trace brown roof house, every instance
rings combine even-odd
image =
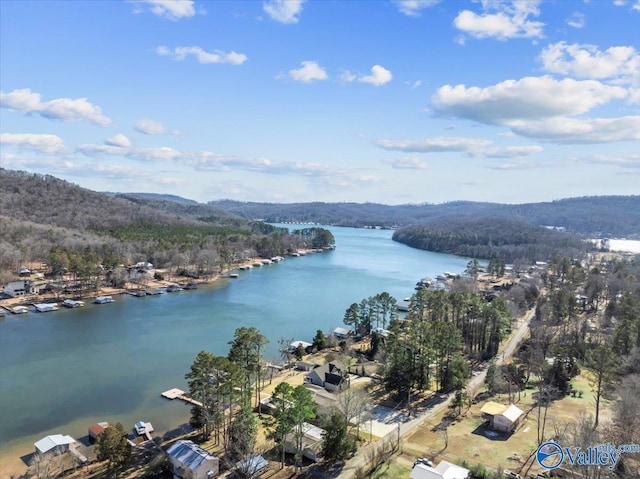
[[[349,387],[348,373],[341,366],[336,363],[329,363],[323,366],[318,366],[309,372],[304,379],[305,383],[308,383],[323,387],[328,391],[333,392],[340,391]]]
[[[483,418],[488,420],[490,428],[494,430],[508,433],[513,432],[516,430],[524,414],[523,411],[513,404],[505,405],[489,401],[482,407],[481,411]]]

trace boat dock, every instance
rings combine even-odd
[[[161,396],[166,398],[170,400],[178,399],[190,404],[202,407],[203,405],[202,403],[187,396],[185,392],[178,388],[174,388],[167,391],[161,393]]]

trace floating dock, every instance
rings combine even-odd
[[[178,388],[174,388],[167,391],[161,393],[161,396],[166,398],[170,400],[178,399],[190,404],[202,407],[203,405],[202,403],[187,396],[185,392]]]

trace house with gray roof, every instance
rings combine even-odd
[[[171,464],[174,479],[209,479],[219,475],[219,459],[193,442],[188,440],[179,440],[172,444],[166,451],[168,457]]]
[[[347,388],[349,386],[348,375],[342,366],[336,363],[329,363],[323,366],[319,366],[310,371],[305,377],[305,383],[308,383],[323,387],[328,391],[333,392],[340,391]]]
[[[71,445],[76,442],[74,438],[68,435],[54,434],[55,435],[50,435],[34,443],[36,453],[42,454],[46,454],[50,453],[56,455],[61,454],[68,451]]]

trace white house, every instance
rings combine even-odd
[[[443,460],[435,468],[422,463],[417,463],[412,470],[410,475],[410,479],[468,479],[470,470],[448,462]]]
[[[322,448],[324,430],[311,424],[304,422],[301,427],[302,439],[302,448],[301,455],[315,462],[319,461]],[[292,432],[285,436],[284,448],[287,453],[294,454],[297,452],[296,443],[296,435]]]
[[[489,401],[482,407],[481,412],[484,418],[488,420],[490,428],[502,432],[513,432],[518,426],[524,412],[516,406],[512,404],[508,405],[509,406]]]
[[[50,454],[58,455],[68,451],[71,444],[76,442],[74,438],[68,435],[54,434],[55,435],[50,435],[34,443],[36,453],[43,454],[52,453]]]
[[[298,340],[293,342],[289,345],[289,350],[290,352],[294,352],[300,347],[302,347],[306,353],[310,353],[312,349],[313,345],[310,343],[304,341]]]
[[[172,469],[174,479],[208,479],[219,475],[219,459],[191,441],[187,440],[179,440],[174,443],[168,448],[167,453]]]
[[[8,296],[13,298],[29,294],[34,292],[34,283],[30,281],[14,281],[8,283],[3,286],[3,293]]]

